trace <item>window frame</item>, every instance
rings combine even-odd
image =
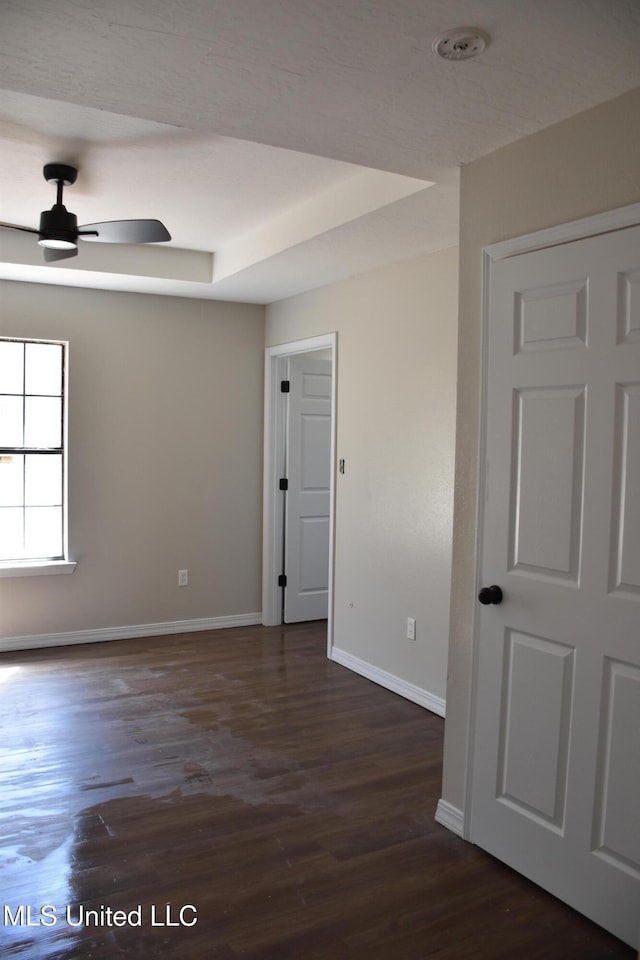
[[[60,557],[14,559],[0,560],[0,577],[34,576],[39,575],[73,573],[77,564],[69,559],[68,546],[68,391],[69,341],[13,336],[0,336],[0,342],[9,342],[22,344],[25,348],[29,344],[55,345],[62,347],[61,420],[60,446],[53,448],[34,448],[25,446],[0,446],[0,456],[19,456],[60,454],[62,459],[62,495],[61,499],[62,525],[61,537],[62,543],[62,553]],[[23,398],[27,398],[26,385],[23,377]]]

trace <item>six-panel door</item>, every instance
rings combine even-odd
[[[640,227],[501,260],[491,266],[485,417],[485,495],[482,524],[480,585],[499,584],[505,593],[502,604],[478,608],[471,818],[471,839],[631,944],[637,946],[640,899]]]

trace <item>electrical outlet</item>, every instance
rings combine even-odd
[[[416,640],[416,622],[415,618],[409,617],[407,619],[407,639],[412,640]]]
[[[188,570],[178,570],[178,586],[183,587],[188,586]]]

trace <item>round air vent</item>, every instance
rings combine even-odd
[[[484,51],[489,42],[489,35],[476,28],[456,28],[445,32],[436,38],[433,43],[433,50],[444,59],[454,61],[466,60],[477,56]]]

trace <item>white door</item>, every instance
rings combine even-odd
[[[640,226],[499,261],[491,267],[485,418],[485,481],[479,587],[500,586],[503,602],[478,606],[470,839],[635,947],[638,943],[640,904]]]
[[[330,356],[306,353],[289,358],[290,391],[288,395],[286,473],[287,485],[285,514],[285,562],[286,586],[284,592],[284,620],[288,623],[327,618],[328,610],[331,427],[332,363]]]

